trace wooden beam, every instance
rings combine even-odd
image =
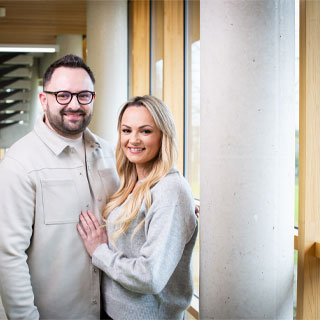
[[[149,81],[150,73],[150,0],[131,0],[129,3],[130,20],[129,24],[130,40],[130,80],[130,96],[133,96],[149,94],[150,90],[150,79]]]
[[[299,239],[298,241],[298,236],[295,235],[294,238],[294,250],[298,250],[298,243]]]
[[[320,1],[312,1],[300,0],[300,79],[299,154],[299,206],[298,271],[297,306],[297,319],[320,319],[320,260],[315,257],[318,251],[315,242],[320,242],[320,142],[320,114],[319,110],[320,102],[320,12]]]
[[[164,48],[163,50],[164,42],[163,38],[164,34],[164,1],[152,1],[151,18],[152,23],[151,38],[152,41],[151,46],[152,53],[151,70],[151,94],[163,100],[163,70]],[[162,63],[162,69],[160,69]]]
[[[163,94],[165,103],[170,107],[175,123],[177,131],[179,147],[179,153],[177,167],[183,174],[184,170],[184,23],[184,8],[183,0],[172,0],[168,1],[164,1],[164,57]]]
[[[193,318],[198,319],[199,319],[199,311],[194,308],[195,307],[190,306],[187,310],[189,314],[190,313],[191,314]]]

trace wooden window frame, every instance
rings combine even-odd
[[[320,41],[319,37],[320,29],[320,1],[312,1],[300,0],[300,47],[299,106],[299,198],[298,261],[297,306],[297,319],[316,319],[320,318],[320,259],[316,257],[319,250],[320,234],[320,200],[319,196],[320,190],[320,115],[319,111],[320,99],[320,79],[318,75],[320,74]]]
[[[163,74],[163,100],[170,108],[176,125],[179,149],[178,150],[177,168],[184,174],[184,8],[184,0],[171,0],[169,1],[164,1],[164,51]],[[150,0],[129,0],[129,10],[130,14],[129,21],[129,30],[130,44],[129,55],[130,65],[129,84],[130,82],[129,96],[143,95],[150,93],[150,13]]]

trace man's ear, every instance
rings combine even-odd
[[[39,99],[44,112],[46,112],[47,108],[47,96],[44,92],[40,92],[42,93],[39,93]]]

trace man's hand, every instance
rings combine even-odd
[[[101,226],[96,218],[91,211],[88,210],[87,212],[82,211],[80,215],[81,227],[78,223],[77,228],[79,233],[83,241],[87,251],[92,258],[94,250],[101,244],[109,242],[108,241],[107,235],[103,227]]]

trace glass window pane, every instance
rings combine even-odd
[[[186,8],[185,13],[186,11],[186,48],[186,68],[185,72],[186,76],[185,82],[186,88],[186,113],[185,136],[186,141],[185,146],[185,170],[186,176],[191,186],[194,196],[198,199],[200,199],[200,4],[199,0],[185,1]],[[195,294],[199,297],[199,238],[198,236],[193,256],[194,290]]]
[[[164,41],[164,7],[163,0],[152,0],[151,3],[151,94],[163,100],[163,73]]]
[[[187,138],[186,149],[186,172],[187,178],[192,188],[192,190],[196,198],[200,199],[200,4],[199,0],[195,0],[186,2],[187,6],[188,23],[187,28],[187,81],[186,79],[187,91],[186,97],[187,105],[186,107],[187,111],[186,117],[187,121],[186,134]]]

